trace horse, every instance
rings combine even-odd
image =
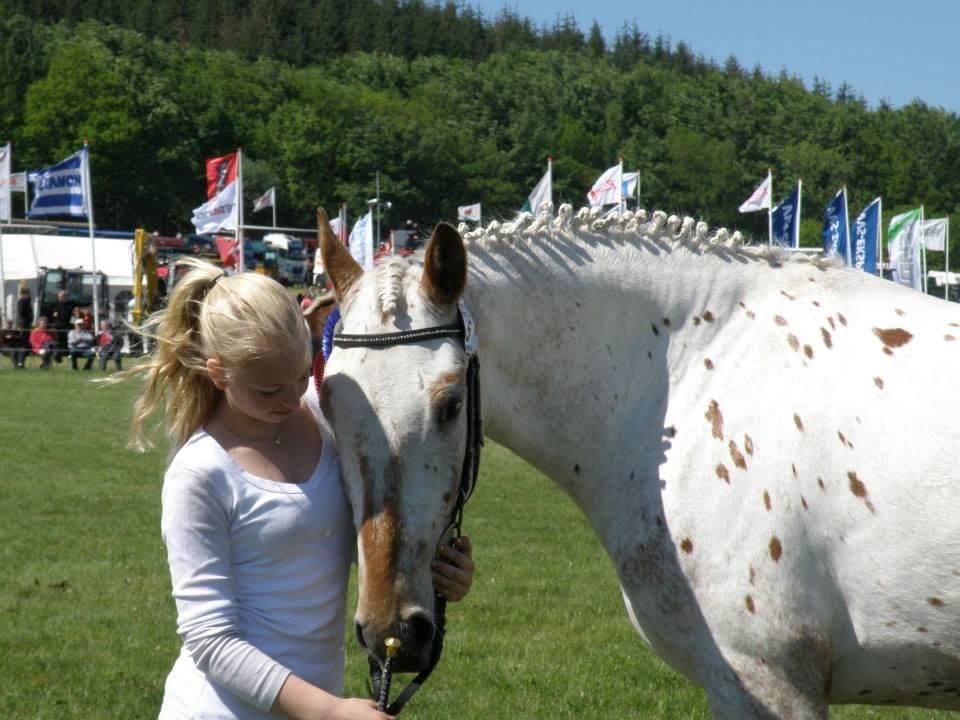
[[[479,342],[484,432],[551,478],[580,506],[614,565],[629,618],[639,635],[664,661],[704,689],[714,718],[826,718],[831,704],[893,704],[960,710],[960,472],[950,450],[960,447],[960,422],[954,406],[960,386],[960,310],[954,305],[825,259],[743,244],[740,235],[685,218],[641,210],[607,216],[563,206],[468,232],[438,223],[419,259],[395,259],[365,273],[331,234],[324,214],[318,212],[323,258],[341,306],[343,334],[370,336],[456,325],[461,303],[472,314]],[[434,630],[429,565],[454,505],[465,451],[467,358],[460,337],[428,336],[421,342],[335,349],[327,365],[321,404],[334,429],[358,535],[357,637],[370,654],[382,658],[384,638],[401,635],[408,669],[424,665]]]

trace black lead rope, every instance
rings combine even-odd
[[[461,535],[464,505],[472,494],[477,482],[483,437],[479,379],[479,361],[475,349],[472,321],[461,304],[458,324],[397,332],[365,335],[341,333],[339,325],[333,337],[333,346],[345,348],[367,347],[382,348],[396,345],[411,344],[446,337],[460,337],[469,356],[466,381],[467,389],[467,417],[466,448],[462,466],[460,486],[448,529],[452,529],[454,538]],[[428,666],[416,675],[385,711],[395,717],[430,676],[440,659],[446,632],[446,598],[435,593],[434,619],[435,629]],[[382,702],[389,699],[389,677],[384,678],[384,668],[372,657],[368,656],[371,697]]]

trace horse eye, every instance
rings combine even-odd
[[[456,419],[462,408],[463,403],[461,397],[450,397],[443,401],[439,408],[438,417],[440,424],[446,424]]]

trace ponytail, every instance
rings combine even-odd
[[[167,432],[174,450],[182,446],[210,416],[219,404],[223,393],[213,383],[208,374],[207,359],[218,357],[229,375],[230,371],[305,339],[309,346],[309,333],[296,302],[279,283],[265,276],[253,273],[225,276],[221,269],[208,262],[195,259],[183,259],[177,264],[191,268],[175,285],[166,308],[152,315],[138,332],[155,343],[155,348],[147,360],[124,375],[142,375],[145,380],[144,390],[134,404],[130,430],[130,445],[142,451],[151,446],[146,428],[147,422],[162,405]]]

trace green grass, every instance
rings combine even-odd
[[[88,381],[101,373],[70,372],[64,365],[48,371],[16,371],[0,366],[0,562],[0,715],[2,719],[96,720],[102,718],[155,718],[161,700],[163,682],[179,646],[159,525],[159,496],[165,451],[137,455],[124,448],[133,386],[99,387]],[[466,530],[474,540],[478,571],[474,590],[465,602],[449,606],[446,651],[435,673],[403,713],[403,717],[430,720],[444,718],[708,718],[703,693],[657,659],[632,633],[609,561],[577,509],[545,479],[505,450],[488,442],[478,491],[466,509]],[[835,710],[832,717],[929,720],[956,716],[928,711],[850,707]],[[347,691],[364,694],[366,663],[348,635]]]

